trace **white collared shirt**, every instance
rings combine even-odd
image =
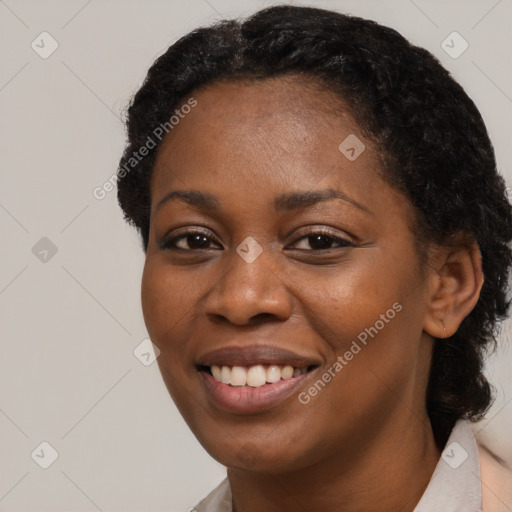
[[[480,465],[477,443],[469,423],[464,420],[459,420],[454,427],[429,483],[425,491],[413,512],[482,512],[482,497]],[[192,509],[198,512],[232,512],[232,497],[228,479],[226,477],[208,496]]]

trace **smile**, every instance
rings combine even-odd
[[[285,380],[297,377],[308,372],[308,368],[304,367],[300,368],[289,365],[268,365],[256,364],[249,366],[232,366],[222,365],[224,366],[212,365],[209,369],[211,374],[217,382],[238,387],[251,387],[255,388]],[[310,369],[314,368],[311,365]]]
[[[220,348],[197,357],[195,365],[208,401],[217,408],[236,414],[248,414],[261,412],[279,405],[289,397],[298,394],[305,380],[324,363],[315,355],[297,353],[281,347],[257,344],[247,345],[234,344]]]

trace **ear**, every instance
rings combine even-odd
[[[428,307],[424,323],[423,330],[435,338],[447,338],[454,334],[466,316],[470,313],[477,303],[483,283],[483,276],[480,251],[478,246],[475,242],[469,245],[453,246],[440,246],[435,249],[435,254],[432,259],[431,272],[428,278],[430,282],[428,288]]]

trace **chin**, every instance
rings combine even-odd
[[[298,470],[308,466],[315,462],[308,453],[312,451],[300,446],[295,442],[289,444],[278,439],[273,442],[268,442],[263,437],[261,442],[256,441],[254,436],[249,433],[241,439],[225,433],[223,442],[219,443],[219,438],[211,439],[208,435],[202,436],[199,432],[194,432],[199,441],[212,458],[228,468],[245,471],[271,473],[279,474]],[[245,442],[244,438],[250,439]]]

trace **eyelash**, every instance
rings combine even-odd
[[[319,235],[325,237],[329,239],[333,242],[338,244],[338,247],[333,247],[326,249],[322,249],[302,250],[306,252],[313,252],[325,250],[325,251],[332,250],[338,248],[338,249],[348,247],[355,247],[355,244],[346,239],[339,236],[335,234],[331,230],[324,228],[309,228],[298,238],[293,242],[296,243],[307,238],[315,235]]]
[[[315,235],[319,235],[328,238],[332,242],[338,244],[338,247],[332,247],[325,249],[297,249],[304,252],[311,252],[326,251],[348,247],[356,247],[353,243],[337,235],[333,234],[333,232],[324,228],[308,228],[305,233],[293,242],[295,244],[302,240],[306,239]],[[197,229],[185,231],[174,237],[166,239],[160,244],[160,248],[164,250],[179,251],[191,251],[208,250],[211,248],[203,249],[185,249],[174,246],[179,240],[196,235],[201,235],[217,243],[218,243],[214,238],[210,236],[208,231]]]

